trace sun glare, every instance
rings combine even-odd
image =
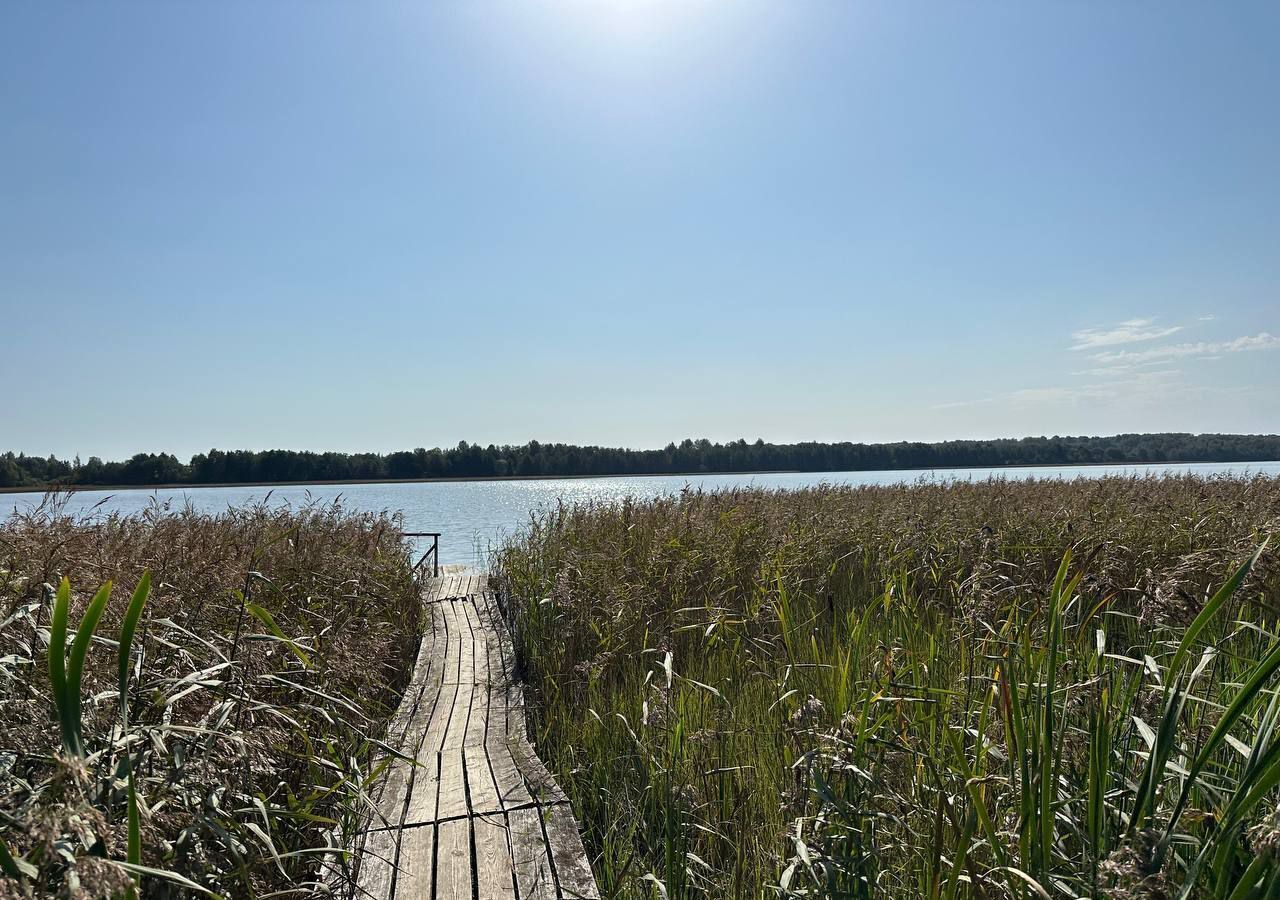
[[[589,31],[599,38],[618,44],[640,44],[655,40],[700,23],[715,11],[727,12],[731,7],[702,0],[601,0],[562,0],[553,7],[566,24]]]

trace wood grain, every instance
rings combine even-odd
[[[429,614],[429,629],[421,643],[410,682],[388,728],[386,743],[417,763],[391,759],[373,792],[379,814],[370,818],[359,850],[357,895],[372,900],[567,900],[599,897],[567,798],[528,741],[521,686],[514,681],[515,658],[499,605],[482,575],[450,566],[425,583],[422,596]]]

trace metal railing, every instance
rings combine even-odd
[[[439,539],[442,533],[434,532],[404,532],[402,536],[410,538],[432,538],[432,544],[413,568],[415,573],[422,568],[428,558],[431,558],[433,567],[432,572],[432,577],[439,577]]]

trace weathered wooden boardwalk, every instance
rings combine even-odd
[[[423,639],[412,680],[390,725],[388,743],[417,763],[396,759],[375,792],[379,815],[370,822],[356,864],[357,897],[375,900],[435,900],[440,897],[473,900],[567,900],[599,896],[568,801],[528,743],[520,686],[515,682],[510,641],[484,577],[454,566],[429,582],[424,596],[432,626]]]

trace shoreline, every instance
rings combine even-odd
[[[1160,466],[1280,464],[1280,460],[1244,460],[1236,461],[1199,461],[1116,462],[1016,464],[899,469],[810,470],[782,469],[740,471],[698,471],[655,473],[629,473],[566,475],[499,475],[413,478],[336,479],[322,480],[229,482],[204,483],[174,482],[144,485],[115,485],[85,484],[0,487],[0,494],[67,492],[117,491],[197,490],[209,488],[252,487],[291,487],[377,484],[419,484],[461,482],[582,480],[612,478],[660,478],[716,476],[727,475],[835,474],[955,471],[1031,469],[1095,468],[1099,467],[1126,468]]]

